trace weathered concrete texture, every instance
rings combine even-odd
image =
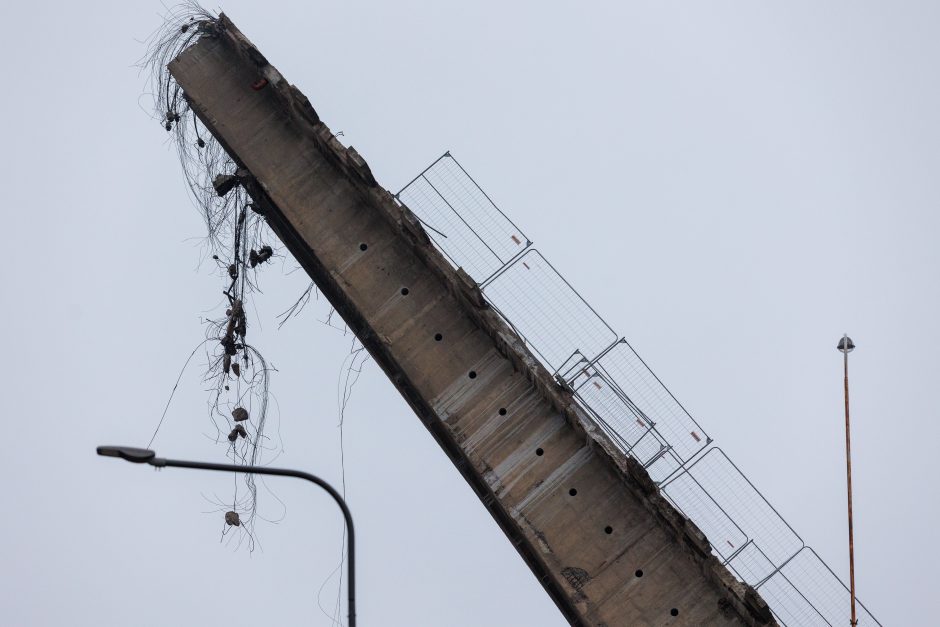
[[[642,468],[624,455],[593,425],[497,315],[488,309],[476,286],[460,271],[455,271],[432,246],[416,218],[376,183],[363,159],[351,148],[344,148],[319,119],[312,107],[223,16],[214,37],[205,37],[169,66],[199,116],[252,178],[245,184],[272,226],[375,358],[480,498],[572,625],[774,625],[767,607],[754,591],[737,582],[714,558],[703,535],[663,499]],[[268,86],[257,91],[251,88],[263,76]]]

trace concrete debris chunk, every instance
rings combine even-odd
[[[256,252],[253,248],[250,252],[249,257],[249,264],[252,269],[259,264],[266,262],[272,257],[273,253],[272,246],[264,245]]]
[[[238,437],[247,438],[247,432],[243,425],[237,424],[227,437],[230,442],[235,442]]]
[[[232,175],[226,175],[220,174],[215,177],[212,184],[218,196],[222,197],[229,193],[239,182],[238,176]]]

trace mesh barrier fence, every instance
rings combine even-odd
[[[689,460],[708,445],[711,440],[700,425],[695,421],[654,374],[628,343],[622,341],[597,360],[597,366],[625,398],[629,398],[643,413],[654,421],[657,430],[671,446],[675,454],[684,462]]]
[[[850,592],[829,567],[809,546],[805,548],[758,588],[780,623],[789,627],[805,625],[845,625],[850,614]],[[859,627],[873,627],[881,625],[863,604],[859,603],[857,615]]]
[[[820,625],[843,625],[849,622],[850,591],[821,558],[807,545],[721,449],[711,446],[712,440],[626,341],[620,337],[543,256],[448,152],[444,154],[395,195],[422,221],[438,249],[479,283],[488,302],[513,328],[559,382],[572,390],[578,403],[624,452],[643,464],[666,498],[705,533],[715,555],[741,580],[758,589],[780,623],[789,627],[814,627]],[[860,604],[859,626],[869,627],[881,624]]]
[[[487,299],[515,328],[551,371],[555,371],[562,366],[574,352],[579,350],[589,354],[598,354],[617,339],[617,335],[606,323],[545,259],[537,250],[530,249],[491,279],[484,289]]]
[[[396,195],[402,203],[409,207],[428,228],[429,235],[436,245],[456,266],[461,267],[472,277],[481,283],[530,246],[531,242],[499,209],[454,159],[447,153],[437,160]]]
[[[749,565],[749,576],[741,578],[754,586],[784,564],[803,548],[803,541],[720,448],[711,448],[684,471],[663,485],[662,492],[675,506],[700,527],[709,539],[716,554],[728,560],[748,542],[760,550],[767,563],[762,569],[756,560]]]

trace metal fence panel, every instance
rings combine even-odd
[[[721,534],[710,539],[717,553],[725,557],[729,556],[727,550],[740,547],[748,539],[758,546],[774,568],[781,566],[804,546],[802,540],[720,448],[712,448],[688,468],[666,484],[663,490],[684,513],[701,527],[721,528],[721,521],[732,520],[735,527],[743,532],[744,537],[737,536],[737,543],[724,528]],[[772,568],[761,577],[771,574]]]
[[[529,249],[503,270],[485,286],[484,293],[491,304],[511,323],[550,370],[555,371],[569,360],[570,356],[577,350],[592,358],[616,341],[618,336],[608,325],[537,250]]]
[[[446,153],[398,193],[397,197],[426,225],[431,240],[456,266],[461,267],[478,282],[483,282],[531,244],[526,235],[509,220],[449,153]]]
[[[606,376],[643,414],[655,424],[657,432],[672,445],[676,455],[684,461],[690,460],[694,455],[706,447],[711,441],[703,429],[689,414],[655,375],[627,342],[623,341],[597,360],[596,365]]]
[[[625,399],[598,373],[585,379],[576,390],[576,396],[581,402],[597,419],[605,423],[616,432],[618,441],[628,450],[634,447],[640,439],[650,431],[652,427],[651,422],[631,404]]]
[[[725,561],[737,551],[743,548],[749,538],[728,512],[701,485],[692,473],[684,473],[668,484],[670,489],[662,491],[678,510],[695,523],[708,539],[715,553]],[[771,565],[762,576],[766,576],[773,569]]]
[[[811,548],[807,547],[759,587],[759,591],[770,606],[780,622],[788,627],[815,627],[819,625],[844,625],[849,622],[851,598],[849,590],[817,554]],[[880,624],[864,606],[857,603],[858,627],[880,627]]]

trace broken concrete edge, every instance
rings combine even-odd
[[[625,454],[592,418],[577,404],[571,391],[562,387],[532,353],[503,317],[489,306],[478,285],[460,268],[456,268],[436,249],[416,216],[387,190],[378,185],[367,163],[354,148],[343,146],[318,115],[308,99],[279,73],[223,12],[208,36],[217,37],[233,48],[240,57],[258,67],[258,75],[267,81],[263,88],[272,90],[287,116],[313,141],[327,159],[354,182],[356,191],[407,241],[416,254],[441,280],[479,328],[490,336],[499,352],[514,365],[586,441],[587,445],[613,466],[624,485],[633,492],[689,552],[689,558],[698,563],[705,577],[727,592],[730,608],[746,625],[777,625],[768,606],[755,589],[737,580],[711,551],[708,540],[698,527],[666,500],[639,461]],[[304,254],[305,245],[264,190],[251,176],[241,180],[254,201],[260,204],[273,230],[317,283],[322,292],[362,342],[454,462],[571,624],[583,624],[568,606],[581,592],[573,586],[566,592],[555,587],[550,569],[537,553],[526,550],[520,526],[532,527],[521,516],[502,508],[490,485],[470,470],[472,462],[442,423],[432,418],[435,412],[406,379],[387,347],[347,299],[332,273],[313,255]],[[194,111],[240,167],[244,167],[234,152],[226,146],[206,113],[194,107]]]

